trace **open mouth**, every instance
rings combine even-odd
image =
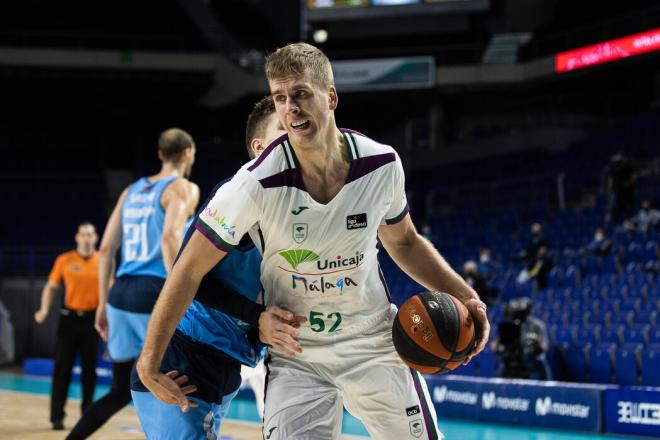
[[[303,130],[307,129],[310,125],[310,121],[308,120],[303,120],[305,121],[295,122],[291,122],[290,127],[295,131]]]

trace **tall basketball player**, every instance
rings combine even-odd
[[[328,58],[316,47],[298,42],[275,51],[267,60],[266,73],[278,116],[288,135],[273,143],[257,160],[247,164],[217,192],[197,222],[196,229],[159,297],[137,367],[144,384],[154,392],[163,376],[158,370],[166,346],[204,274],[229,252],[246,232],[263,243],[262,281],[266,306],[278,306],[290,311],[273,331],[260,327],[260,341],[270,345],[263,434],[268,440],[297,438],[340,439],[343,406],[363,422],[373,439],[437,439],[441,437],[424,379],[400,360],[392,345],[391,330],[396,308],[390,301],[377,260],[378,238],[395,262],[416,281],[428,289],[449,292],[463,302],[475,318],[477,329],[474,356],[486,345],[489,329],[485,304],[440,255],[435,248],[416,231],[408,212],[402,164],[395,150],[354,131],[337,129],[334,112],[339,102]],[[308,322],[298,327],[286,323],[295,315],[306,317]],[[186,407],[190,403],[178,395],[177,402]]]
[[[112,360],[113,379],[111,391],[88,408],[67,438],[72,439],[86,438],[99,428],[114,414],[130,402],[130,374],[132,366],[142,347],[151,312],[181,243],[186,221],[194,212],[199,199],[199,188],[188,180],[195,158],[195,145],[191,136],[179,128],[170,128],[161,134],[158,143],[158,154],[162,164],[160,172],[152,176],[140,178],[123,191],[109,219],[102,239],[99,262],[100,303],[97,309],[95,325],[103,339],[107,340],[109,353]],[[121,246],[121,265],[116,272],[116,281],[109,291],[115,252]]]

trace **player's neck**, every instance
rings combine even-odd
[[[185,164],[181,163],[180,164],[176,164],[169,162],[163,162],[161,169],[158,174],[149,177],[149,180],[152,181],[159,180],[166,177],[175,176],[180,177],[184,175]]]
[[[348,175],[349,167],[348,148],[341,133],[335,128],[334,133],[323,142],[318,143],[317,145],[311,144],[295,150],[300,163],[302,178],[308,193],[318,202],[324,204],[329,203],[339,192],[344,185]]]
[[[321,133],[308,143],[296,145],[292,143],[294,150],[303,170],[303,174],[326,174],[326,170],[341,168],[348,163],[348,150],[341,132],[333,124],[325,133]]]

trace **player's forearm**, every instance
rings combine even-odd
[[[177,271],[175,275],[168,278],[152,312],[142,352],[138,361],[137,367],[141,377],[157,371],[160,365],[167,346],[179,322],[190,304],[199,285],[199,279],[195,279],[183,271]]]
[[[161,244],[162,253],[163,257],[163,261],[165,268],[168,273],[170,272],[173,266],[178,250],[181,246],[182,238],[181,234],[171,233],[164,233],[162,237]]]
[[[478,299],[478,295],[451,267],[430,242],[417,234],[417,238],[408,243],[396,246],[392,249],[387,249],[390,255],[401,269],[412,278],[427,289],[446,292],[460,299],[464,302],[471,299]]]
[[[99,276],[99,306],[104,306],[107,302],[114,264],[111,250],[102,248],[99,253],[98,278]]]

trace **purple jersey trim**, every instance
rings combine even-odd
[[[427,434],[430,440],[438,440],[439,436],[429,409],[429,404],[423,391],[422,386],[420,382],[418,372],[412,369],[410,369],[412,376],[414,385],[420,404],[422,411],[422,415],[426,426]]]
[[[358,158],[351,161],[350,165],[350,169],[346,180],[346,184],[356,180],[364,176],[389,163],[397,161],[395,153],[386,153],[384,154],[376,155]]]
[[[274,175],[264,178],[259,181],[263,188],[292,187],[298,188],[303,191],[306,191],[299,168],[294,168],[292,169],[288,169]]]
[[[370,139],[369,137],[357,131],[351,129],[343,128],[338,129],[343,133],[352,133],[366,138]]]
[[[269,154],[287,138],[288,134],[284,134],[278,138],[273,141],[262,153],[252,165],[248,167],[248,171],[254,171],[265,159]]]
[[[395,217],[391,219],[386,219],[385,221],[387,225],[391,225],[395,224],[399,222],[409,213],[410,209],[408,204],[406,202],[406,205],[401,213]]]
[[[226,242],[219,237],[215,231],[206,224],[202,219],[198,219],[195,225],[196,230],[206,237],[215,247],[224,252],[229,253],[234,247],[234,246]]]

